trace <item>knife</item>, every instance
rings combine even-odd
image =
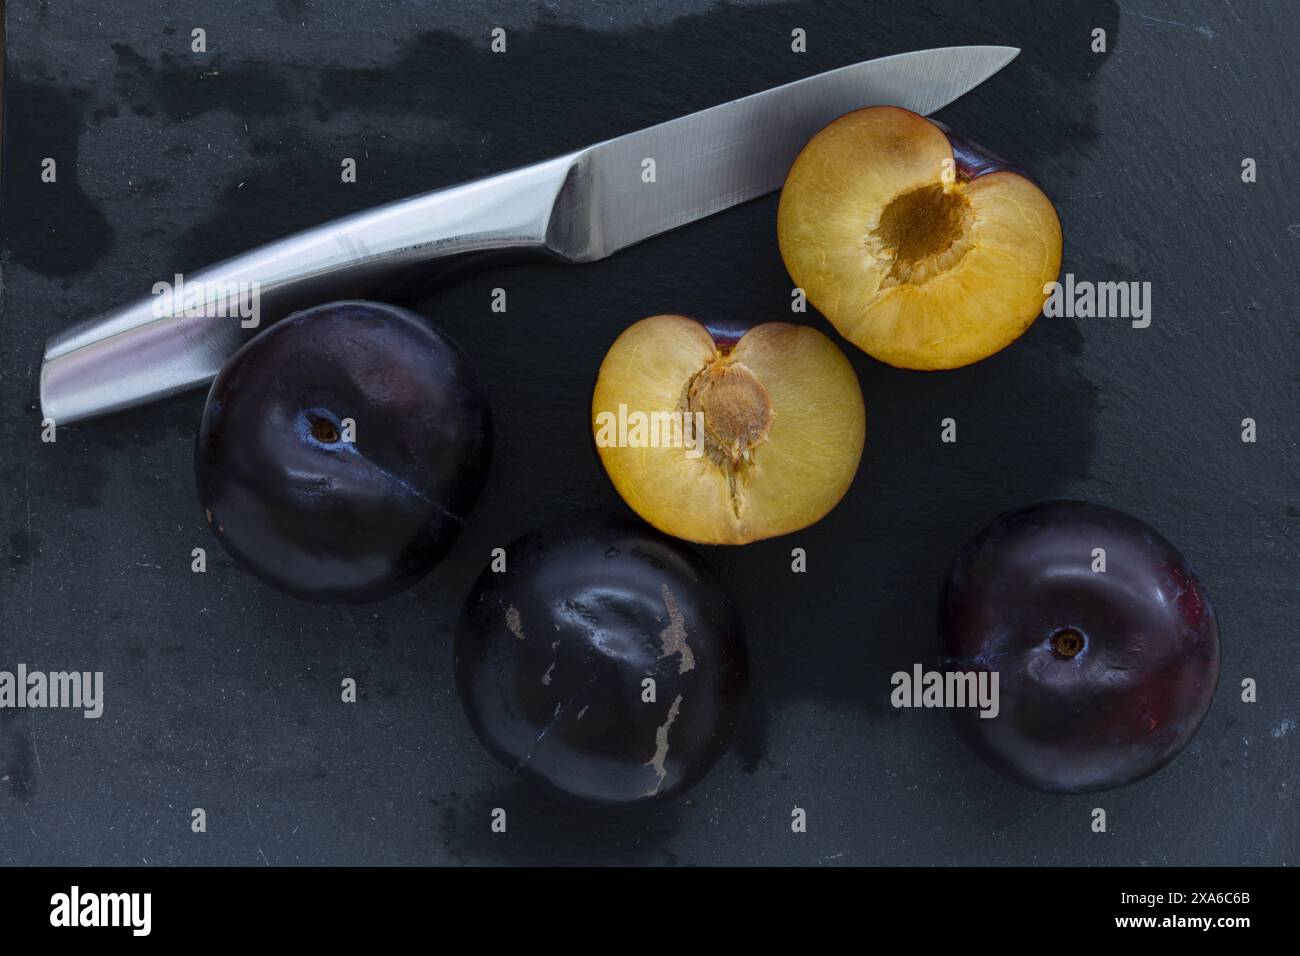
[[[609,140],[543,162],[395,202],[321,225],[260,247],[183,278],[166,298],[150,295],[60,333],[47,342],[40,378],[41,415],[60,425],[147,403],[209,382],[225,362],[257,329],[301,308],[334,299],[391,295],[399,284],[417,275],[423,288],[449,281],[469,268],[536,258],[576,264],[598,260],[636,243],[780,188],[801,147],[820,129],[846,112],[874,105],[897,105],[928,115],[970,91],[1010,62],[1020,50],[1002,46],[963,46],[907,52],[839,68]],[[186,303],[184,293],[203,291],[202,298]]]

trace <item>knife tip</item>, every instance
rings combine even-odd
[[[999,68],[1006,65],[1016,58],[1021,52],[1021,48],[1013,46],[996,44],[990,44],[978,48],[997,63]]]
[[[1019,47],[1003,45],[989,45],[982,48],[984,63],[984,74],[980,83],[998,73],[1018,57],[1021,52]]]

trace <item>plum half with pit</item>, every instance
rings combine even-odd
[[[905,109],[881,105],[849,113],[824,128],[801,150],[784,183],[778,214],[778,237],[782,257],[793,280],[842,335],[877,359],[898,367],[924,370],[949,369],[979,361],[1010,344],[1035,321],[1047,296],[1045,286],[1057,278],[1063,253],[1059,216],[1047,196],[1022,172],[961,139],[937,123]]]
[[[856,374],[840,348],[816,329],[779,322],[763,323],[748,329],[708,327],[685,315],[663,314],[644,319],[627,328],[612,345],[601,366],[592,399],[592,427],[598,454],[619,495],[637,514],[666,534],[703,544],[741,544],[798,531],[821,519],[841,500],[856,476],[865,438],[865,406]]]
[[[1108,789],[1146,778],[1174,758],[1193,737],[1211,705],[1218,678],[1220,649],[1217,619],[1207,594],[1181,554],[1153,528],[1126,514],[1097,504],[1053,500],[1004,515],[966,544],[953,563],[939,607],[945,670],[999,674],[999,711],[989,719],[972,710],[954,710],[959,730],[978,755],[1013,780],[1047,792],[1082,792]]]
[[[227,362],[209,389],[196,444],[196,483],[205,518],[227,552],[260,578],[290,595],[318,603],[374,601],[394,594],[421,580],[450,549],[484,485],[491,457],[492,417],[475,368],[454,343],[422,316],[388,304],[346,300],[301,311],[260,332]]]
[[[454,669],[459,693],[471,726],[488,749],[516,774],[565,799],[602,806],[629,806],[671,798],[697,783],[725,751],[740,713],[747,684],[747,658],[741,623],[733,604],[706,565],[683,546],[632,520],[587,515],[525,535],[505,549],[504,566],[491,565],[482,573],[464,607],[454,639]]]

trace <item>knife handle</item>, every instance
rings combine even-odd
[[[183,286],[172,276],[155,286],[155,293],[60,333],[47,342],[40,377],[41,415],[63,424],[147,403],[209,382],[233,353],[257,331],[297,310],[334,299],[392,293],[399,283],[416,278],[423,289],[465,270],[505,259],[565,257],[547,237],[569,225],[551,221],[556,201],[581,165],[578,153],[403,200],[324,224],[263,246],[184,277]],[[179,287],[185,294],[203,289],[202,300],[169,295]]]

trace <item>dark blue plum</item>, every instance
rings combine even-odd
[[[1011,779],[1046,792],[1100,791],[1134,782],[1162,768],[1190,742],[1210,707],[1219,674],[1220,648],[1216,617],[1208,596],[1180,553],[1154,529],[1135,518],[1101,505],[1055,500],[1004,515],[967,544],[954,561],[940,604],[940,627],[947,670],[998,672],[1000,713],[987,719],[974,710],[955,711],[959,732],[982,758]]]
[[[739,614],[716,578],[693,552],[641,523],[586,515],[527,535],[507,548],[505,569],[485,569],[464,607],[455,638],[455,678],[470,724],[488,749],[511,770],[555,795],[588,804],[624,807],[672,798],[698,782],[726,749],[739,716],[747,683],[747,658]]]
[[[312,602],[368,602],[390,596],[421,580],[452,547],[484,484],[491,458],[492,418],[478,377],[468,358],[428,320],[407,310],[373,302],[345,301],[300,311],[260,333],[231,358],[211,385],[196,443],[196,483],[205,518],[228,553],[261,579],[287,593]]]

